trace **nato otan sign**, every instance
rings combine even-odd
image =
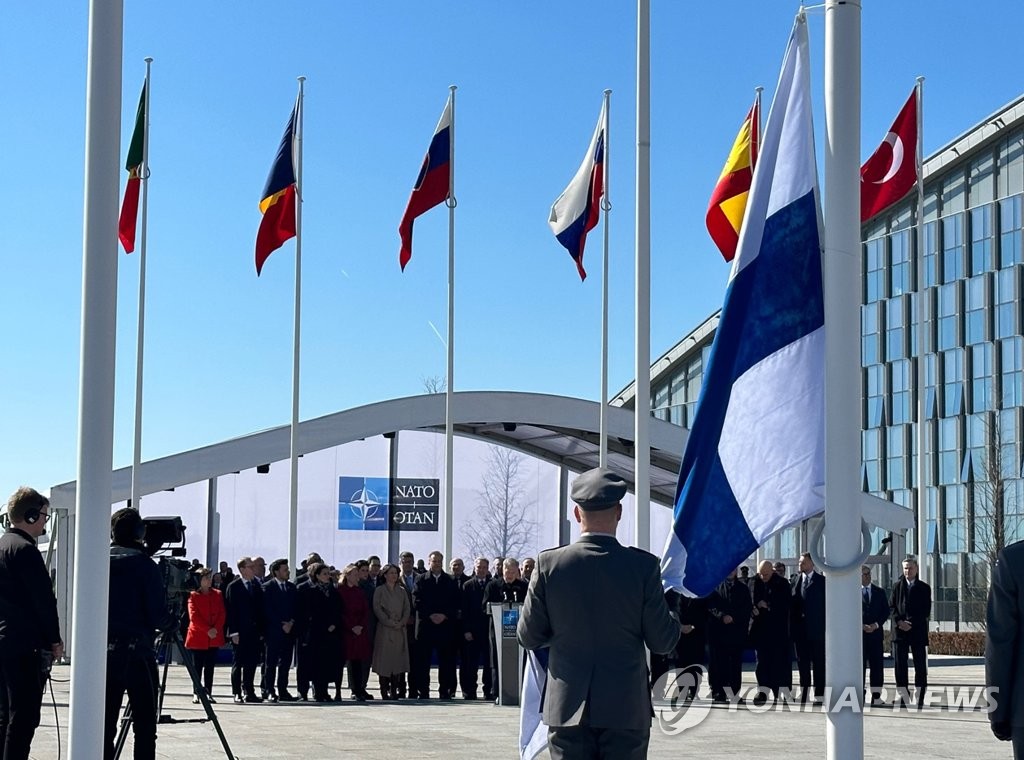
[[[398,478],[394,479],[383,478],[340,476],[339,482],[338,530],[386,531],[390,529],[402,531],[438,531],[439,495],[439,479]]]

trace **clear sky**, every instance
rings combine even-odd
[[[550,205],[576,171],[595,125],[604,88],[613,89],[610,132],[611,252],[611,392],[632,381],[635,94],[635,3],[607,0],[548,2],[200,2],[154,3],[126,0],[121,155],[126,152],[147,55],[153,57],[151,169],[143,458],[153,458],[289,422],[294,243],[273,254],[257,280],[252,259],[260,194],[296,94],[296,76],[306,75],[304,251],[301,417],[305,419],[383,399],[423,392],[423,377],[444,375],[446,350],[430,325],[446,330],[447,213],[440,207],[416,222],[413,259],[403,275],[399,270],[397,225],[451,83],[459,85],[456,120],[456,389],[513,389],[597,398],[599,386],[600,229],[591,236],[584,261],[592,275],[584,284],[545,224]],[[4,356],[0,369],[0,494],[26,482],[42,489],[76,477],[87,2],[61,4],[7,2],[0,11],[0,61],[5,119],[0,190],[0,248],[5,284],[0,303]],[[764,85],[767,114],[796,3],[652,0],[652,359],[720,306],[728,271],[703,228],[707,200],[757,85]],[[944,2],[865,0],[863,16],[863,156],[873,152],[920,74],[925,76],[925,152],[930,153],[1021,93],[1019,31],[1024,25],[1024,5],[996,1]],[[131,464],[138,257],[119,254],[115,466]],[[810,25],[819,154],[822,141],[824,14],[814,11]]]

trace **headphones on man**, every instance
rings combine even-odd
[[[37,507],[32,507],[26,511],[23,520],[26,524],[33,525],[38,521],[42,515],[41,511]]]

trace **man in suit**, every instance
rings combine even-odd
[[[883,705],[882,692],[884,680],[883,643],[883,627],[889,616],[889,607],[883,590],[871,582],[871,567],[864,564],[861,569],[862,591],[862,633],[864,670],[870,669],[870,700],[872,705]]]
[[[489,563],[486,558],[478,557],[474,564],[474,575],[463,584],[461,600],[462,610],[462,637],[464,641],[459,676],[463,697],[472,700],[477,698],[478,676],[482,662],[486,661],[483,671],[482,685],[484,698],[490,700],[496,699],[492,684],[493,682],[489,659],[488,636],[490,620],[484,609],[485,592],[489,579]]]
[[[467,641],[464,636],[465,627],[462,600],[462,590],[465,583],[470,580],[470,576],[465,573],[465,564],[462,558],[454,558],[450,561],[449,573],[455,583],[457,600],[456,614],[452,629],[453,635],[452,647],[459,678],[459,686],[465,699],[467,693],[466,682],[462,679],[463,670],[462,666],[469,653],[467,649]]]
[[[436,650],[438,657],[438,671],[439,693],[441,699],[453,699],[456,687],[454,642],[455,627],[459,605],[459,592],[454,580],[443,569],[443,555],[438,550],[429,554],[429,566],[427,572],[417,578],[413,592],[413,604],[416,622],[417,660],[413,667],[417,672],[416,680],[419,699],[429,699],[430,665],[432,655]]]
[[[524,603],[529,585],[522,580],[518,560],[511,558],[505,558],[500,567],[494,568],[494,576],[485,588],[482,610],[490,623],[492,619],[489,605],[493,603]],[[500,690],[498,653],[500,644],[496,638],[493,623],[488,624],[488,644],[491,681],[496,700]]]
[[[1001,741],[1012,741],[1015,760],[1024,760],[1024,660],[1021,656],[1024,639],[1022,629],[1024,606],[1024,542],[1017,542],[1001,550],[993,569],[987,608],[986,643],[986,686],[996,690],[989,715],[990,725],[994,735]]]
[[[816,571],[809,553],[803,553],[799,562],[799,573],[792,581],[791,630],[798,666],[802,702],[807,702],[813,685],[814,703],[823,700],[825,680],[825,577]]]
[[[251,557],[243,557],[238,562],[239,577],[230,583],[225,592],[226,620],[226,635],[232,644],[233,654],[231,673],[231,684],[235,703],[258,703],[264,700],[255,694],[254,680],[256,670],[262,661],[263,601],[262,587],[255,577],[255,566]]]
[[[737,577],[734,569],[708,598],[709,632],[709,679],[713,701],[719,703],[738,701],[742,682],[742,659],[747,640],[752,608],[751,595],[747,584]]]
[[[913,557],[907,557],[902,563],[903,575],[894,586],[890,601],[893,623],[892,634],[895,664],[895,676],[898,698],[904,704],[909,700],[908,655],[913,655],[918,706],[922,708],[927,686],[927,659],[928,629],[932,600],[930,587],[918,577],[918,561]]]
[[[782,688],[792,688],[792,666],[793,650],[790,634],[790,611],[792,596],[790,583],[766,560],[761,563],[752,591],[753,602],[751,635],[757,652],[756,675],[759,691],[753,702],[759,705],[766,703],[769,690],[777,699]]]
[[[625,481],[607,468],[597,468],[577,477],[571,489],[575,519],[581,524],[581,537],[574,544],[541,552],[517,626],[519,644],[531,650],[549,647],[547,682],[542,705],[552,760],[587,757],[626,760],[647,757],[652,711],[645,646],[658,655],[673,651],[681,632],[664,599],[658,559],[645,551],[621,546],[614,535],[622,513],[621,500],[627,489]]]
[[[413,553],[408,551],[403,551],[400,555],[399,563],[400,567],[400,582],[408,594],[410,614],[406,627],[408,652],[410,661],[410,671],[408,675],[409,697],[416,698],[421,691],[418,681],[418,672],[416,666],[418,654],[415,632],[415,612],[413,606],[413,592],[418,575],[415,569],[415,559]],[[401,684],[395,692],[399,699],[403,699],[407,696]],[[429,682],[423,689],[429,689]]]
[[[296,697],[288,692],[289,673],[295,642],[295,626],[298,616],[296,586],[289,581],[290,569],[286,559],[276,559],[270,564],[271,579],[263,584],[264,614],[266,625],[266,653],[265,698],[272,702],[283,701],[296,701]]]

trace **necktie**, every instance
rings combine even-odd
[[[870,602],[869,593],[869,587],[863,587],[863,596],[865,604]]]

